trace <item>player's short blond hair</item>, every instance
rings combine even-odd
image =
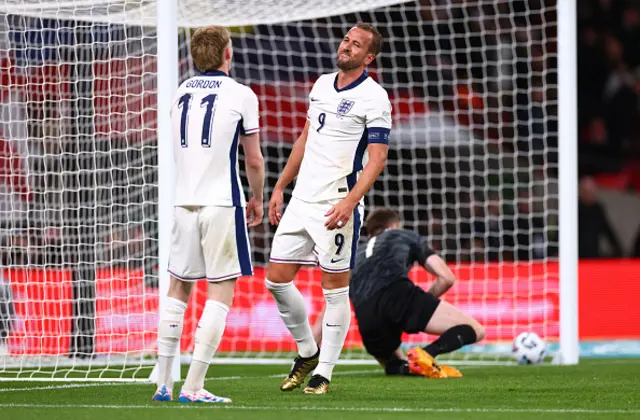
[[[225,28],[220,26],[207,26],[197,30],[191,40],[191,53],[194,64],[197,70],[203,73],[218,70],[222,65],[224,60],[223,55],[226,48],[230,46],[231,40],[229,31]]]

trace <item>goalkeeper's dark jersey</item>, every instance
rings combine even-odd
[[[389,229],[371,238],[365,243],[359,245],[354,269],[352,271],[350,287],[350,298],[354,306],[358,306],[383,289],[396,282],[409,281],[408,273],[414,263],[424,264],[427,258],[435,253],[419,235],[411,231],[402,229]]]

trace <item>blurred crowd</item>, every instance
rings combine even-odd
[[[557,51],[555,15],[556,0],[539,0],[498,2],[423,0],[422,18],[428,42],[421,47],[438,54],[427,54],[428,82],[427,97],[446,107],[446,97],[458,98],[453,108],[458,112],[468,111],[468,125],[482,128],[485,140],[500,139],[502,157],[512,152],[517,162],[514,174],[500,174],[498,184],[490,180],[482,194],[469,194],[468,199],[458,196],[448,198],[457,204],[453,211],[445,207],[428,215],[430,220],[423,232],[452,257],[470,261],[495,260],[529,260],[557,256],[557,218],[547,210],[557,208],[545,198],[556,193],[547,186],[557,177]],[[626,190],[633,195],[640,191],[640,0],[578,0],[578,48],[579,228],[579,258],[640,256],[640,227],[637,220],[629,220],[625,229],[635,233],[631,248],[623,246],[599,192],[602,187]],[[466,80],[471,99],[467,104],[460,101],[460,87]],[[460,185],[459,178],[448,187],[452,189]],[[509,168],[503,159],[499,166]],[[543,188],[530,187],[537,184],[545,184]]]
[[[578,4],[578,65],[579,171],[582,177],[579,188],[579,254],[581,258],[595,258],[605,256],[617,257],[629,255],[640,257],[640,227],[628,226],[629,230],[636,231],[631,249],[625,252],[612,225],[605,206],[598,198],[598,184],[606,188],[640,191],[640,3],[636,0],[580,0]],[[601,242],[605,242],[608,252],[602,252]]]
[[[640,171],[638,161],[640,154],[640,2],[636,0],[580,0],[578,4],[578,12],[579,140],[579,158],[580,172],[585,175],[604,173],[618,173],[622,171]]]

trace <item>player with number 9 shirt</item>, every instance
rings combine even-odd
[[[333,370],[343,346],[350,325],[349,279],[356,252],[363,211],[363,198],[385,166],[391,125],[391,107],[386,90],[368,76],[365,69],[381,50],[382,37],[371,24],[360,23],[348,31],[339,46],[336,61],[340,71],[320,76],[311,90],[306,124],[273,191],[269,206],[269,220],[278,227],[272,245],[265,283],[275,299],[282,319],[298,345],[298,356],[290,373],[282,382],[281,390],[289,391],[300,386],[308,374],[315,369],[313,376],[303,391],[307,394],[322,394],[327,393]],[[303,297],[292,282],[301,265],[318,263],[322,271],[322,285],[326,303],[326,313],[323,320],[324,346],[319,350],[311,331]],[[285,212],[281,214],[284,188],[297,177],[296,184]]]

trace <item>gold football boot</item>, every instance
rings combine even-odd
[[[324,394],[328,393],[329,385],[329,381],[324,377],[320,375],[313,375],[308,384],[303,391],[306,394]]]
[[[304,381],[307,375],[315,369],[319,362],[320,349],[313,357],[304,358],[297,356],[294,360],[294,365],[290,373],[283,381],[280,388],[283,391],[290,391],[300,386]]]

